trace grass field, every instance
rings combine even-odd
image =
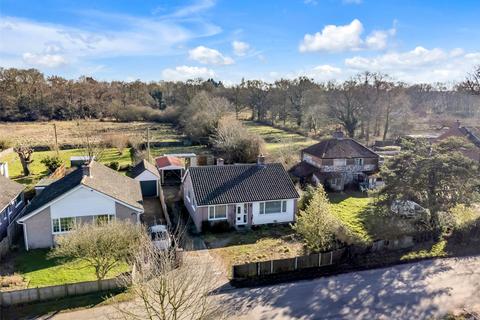
[[[93,120],[91,121],[70,121],[26,122],[0,123],[0,136],[2,140],[6,140],[13,144],[17,141],[27,139],[34,145],[40,145],[53,146],[55,141],[54,130],[54,124],[56,124],[59,144],[81,144],[82,138],[79,132],[79,126],[83,127],[87,126],[94,136],[120,133],[137,139],[146,140],[146,136],[147,128],[150,128],[152,142],[158,142],[181,141],[183,138],[174,128],[171,124],[165,123],[133,122],[124,123]]]
[[[274,159],[282,152],[299,154],[300,150],[318,142],[317,141],[299,134],[290,132],[280,129],[250,121],[243,121],[249,131],[257,134],[265,140],[266,144],[266,151],[269,157]]]
[[[35,249],[37,250],[23,251],[14,254],[13,261],[15,268],[15,272],[24,278],[25,285],[30,288],[48,286],[69,283],[96,280],[94,269],[88,266],[83,262],[76,260],[65,262],[59,259],[49,259],[48,254],[49,250],[45,249]],[[113,277],[130,269],[127,265],[123,265],[109,272],[108,277]]]

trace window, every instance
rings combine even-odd
[[[211,220],[220,220],[227,219],[227,206],[225,205],[218,205],[216,206],[212,206],[208,207],[209,209],[209,214],[208,219]]]
[[[362,158],[355,158],[354,161],[355,161],[355,165],[358,165],[363,166],[364,162],[364,159]]]
[[[99,225],[105,223],[107,223],[113,220],[114,219],[114,215],[110,215],[106,214],[104,215],[100,215],[94,216],[94,218],[95,224]]]
[[[66,217],[68,218],[64,218],[52,219],[53,231],[53,233],[56,233],[67,232],[74,228],[75,222],[75,218],[71,217]]]
[[[346,159],[334,159],[334,166],[346,166]]]
[[[286,212],[287,203],[286,199],[282,201],[277,201],[261,202],[260,205],[259,214],[271,214],[282,213]]]

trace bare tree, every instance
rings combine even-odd
[[[459,88],[469,92],[475,95],[480,95],[480,65],[477,65],[473,73],[469,74],[465,80],[461,83],[459,84]]]
[[[184,253],[179,260],[179,251],[177,246],[170,250],[157,250],[151,242],[144,242],[131,262],[135,266],[134,271],[130,275],[126,275],[123,280],[130,287],[129,291],[135,298],[127,304],[117,303],[116,308],[123,318],[128,319],[187,320],[194,319],[226,319],[228,315],[229,302],[219,296],[215,296],[219,284],[210,264]]]
[[[30,142],[26,141],[22,141],[24,142],[19,142],[14,148],[14,152],[16,152],[20,160],[22,167],[24,175],[25,176],[29,176],[30,174],[30,170],[29,165],[33,162],[32,155],[34,151],[33,147],[31,146]]]
[[[77,134],[79,142],[78,148],[82,149],[85,156],[89,159],[94,159],[99,162],[103,157],[106,149],[105,137],[96,133],[100,131],[95,129],[96,125],[94,122],[83,121],[85,122],[78,122],[77,125],[76,136]]]

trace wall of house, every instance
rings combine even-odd
[[[54,238],[52,234],[52,229],[51,214],[50,207],[48,207],[43,210],[25,221],[26,240],[28,241],[28,249],[44,248],[48,248],[53,247],[54,243]]]
[[[120,203],[116,202],[115,205],[116,218],[120,220],[126,221],[130,221],[132,223],[136,223],[139,221],[137,217],[137,211],[134,210]]]
[[[115,201],[108,197],[88,188],[82,186],[80,187],[63,198],[55,202],[51,206],[51,218],[70,217],[89,216],[93,215],[108,214],[114,215],[116,211]]]
[[[260,206],[260,202],[252,202],[252,209],[253,211],[252,216],[252,225],[268,224],[273,223],[277,223],[290,222],[295,221],[295,217],[296,205],[297,199],[287,199],[287,205],[286,212],[282,213],[270,214],[259,214]]]
[[[135,180],[140,181],[150,181],[154,180],[156,181],[160,179],[160,178],[155,175],[149,171],[146,170],[141,173],[141,174],[136,177],[135,176]]]

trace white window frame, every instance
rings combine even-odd
[[[76,217],[62,217],[58,218],[55,218],[51,219],[52,229],[52,234],[62,234],[70,232],[75,226],[76,224]],[[61,219],[73,219],[73,224],[72,229],[64,231],[62,229]],[[55,221],[58,221],[58,227],[59,231],[54,231]]]
[[[334,159],[333,161],[333,165],[336,166],[346,166],[346,161],[347,163],[346,159]],[[341,162],[341,164],[338,163]]]
[[[355,165],[363,166],[364,164],[364,158],[356,158],[354,159]]]
[[[286,213],[287,211],[287,200],[273,200],[275,201],[270,201],[260,202],[259,205],[259,213],[260,215],[269,214],[277,214]],[[265,207],[267,203],[271,203],[273,202],[281,202],[280,208],[280,212],[265,212]]]
[[[188,202],[191,203],[191,191],[189,188],[187,191],[186,197]]]
[[[214,206],[208,206],[208,219],[209,221],[226,220],[228,219],[228,209],[227,205],[218,205]],[[225,207],[225,217],[223,217],[217,218],[217,208],[219,207]],[[211,212],[213,208],[213,219],[211,216]]]
[[[115,219],[115,215],[113,214],[100,214],[98,215],[94,215],[93,218],[93,222],[98,225],[98,219],[101,217],[107,217],[107,222],[109,223]]]

